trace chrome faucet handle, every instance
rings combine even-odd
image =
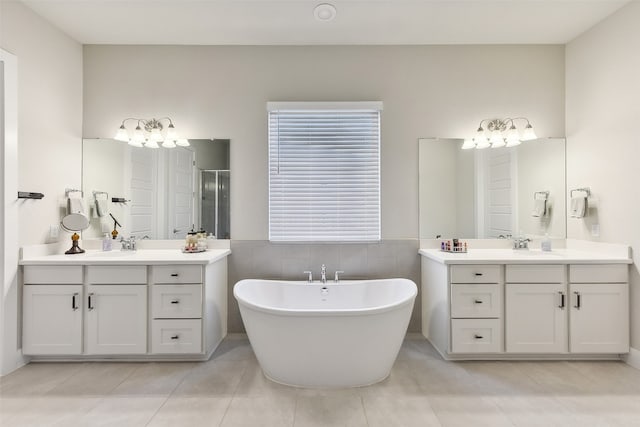
[[[345,272],[343,271],[335,271],[334,277],[334,281],[335,283],[339,283],[339,274],[341,274]]]
[[[322,283],[326,283],[326,268],[325,264],[322,264],[321,267],[321,281]]]
[[[312,275],[312,271],[303,271],[303,273],[308,275],[307,281],[309,282],[307,283],[312,283],[313,281]]]

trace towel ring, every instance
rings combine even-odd
[[[586,193],[586,196],[584,197],[591,197],[590,188],[586,187],[583,188],[580,188],[574,189],[570,191],[570,196],[571,198],[575,197],[573,195],[574,192],[582,192]]]

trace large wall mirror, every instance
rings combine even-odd
[[[230,200],[229,139],[190,139],[188,147],[162,148],[154,149],[133,147],[123,142],[110,139],[83,139],[82,187],[91,220],[89,228],[83,232],[83,238],[95,238],[111,232],[114,227],[114,217],[121,225],[118,229],[120,236],[156,239],[183,239],[190,229],[202,229],[220,239],[230,239]]]
[[[463,139],[424,138],[419,140],[420,237],[424,239],[441,238],[496,238],[520,235],[566,238],[566,205],[565,140],[561,138],[543,138],[524,142],[516,147],[461,150]]]

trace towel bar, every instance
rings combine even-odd
[[[589,187],[583,187],[585,188],[580,188],[572,189],[570,192],[570,196],[571,198],[575,197],[573,195],[574,192],[584,192],[586,193],[586,197],[590,197],[591,196],[590,189]]]

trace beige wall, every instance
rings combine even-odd
[[[15,247],[46,242],[50,225],[57,225],[60,220],[59,204],[64,195],[64,187],[79,187],[81,179],[82,71],[82,46],[56,29],[20,3],[2,1],[0,5],[0,47],[17,56],[18,140],[18,190],[40,192],[46,195],[42,200],[17,200],[19,223],[11,225],[19,231]],[[5,314],[1,321],[3,351],[0,355],[0,376],[14,369],[22,363],[20,356],[20,319],[18,282],[14,279],[9,284],[5,283],[4,296],[0,298]],[[17,267],[6,265],[7,270]]]
[[[568,237],[631,244],[634,249],[634,264],[631,268],[631,318],[632,347],[640,350],[640,277],[638,271],[640,240],[640,204],[638,200],[640,145],[638,134],[638,120],[640,116],[640,32],[640,3],[632,2],[604,21],[567,45],[566,56],[567,160],[567,177],[568,189],[589,186],[597,201],[586,219],[568,218]],[[600,237],[591,237],[591,226],[596,224],[600,226]]]
[[[313,47],[189,46],[106,46],[90,45],[84,47],[84,137],[113,136],[123,117],[171,116],[178,130],[191,138],[230,138],[232,182],[231,235],[239,240],[264,240],[268,238],[267,122],[266,101],[383,101],[381,163],[382,239],[418,238],[418,138],[432,136],[463,136],[473,132],[482,118],[497,116],[524,115],[531,119],[539,135],[564,135],[564,46],[317,46]]]

